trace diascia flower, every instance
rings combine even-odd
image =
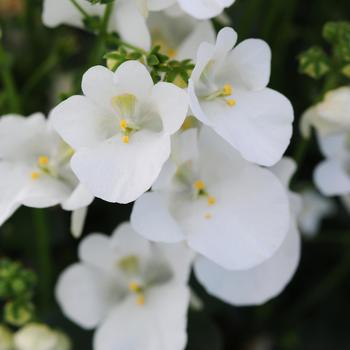
[[[192,1],[186,0],[177,0],[180,7],[186,12],[196,18],[201,19],[207,19],[215,17],[221,14],[224,10],[226,8],[230,7],[236,0],[190,0]]]
[[[137,46],[146,50],[150,49],[151,38],[146,21],[149,11],[159,11],[168,7],[176,0],[119,0],[114,3],[112,14],[109,23],[109,30],[118,32],[123,39],[130,44]],[[50,27],[54,27],[62,24],[66,24],[82,28],[84,24],[84,16],[83,12],[90,16],[97,16],[102,17],[104,13],[106,5],[96,4],[93,5],[86,0],[77,0],[73,1],[79,6],[75,5],[72,0],[44,0],[43,11],[43,21],[46,26]]]
[[[292,133],[293,109],[288,99],[279,93],[266,87],[269,81],[270,74],[271,54],[270,49],[264,41],[255,39],[248,39],[233,48],[237,40],[237,35],[233,29],[227,27],[220,31],[215,45],[203,42],[198,51],[196,65],[189,82],[190,106],[195,116],[205,124],[209,126],[240,152],[243,157],[249,161],[262,165],[270,166],[279,161],[289,144]]]
[[[197,278],[209,293],[228,303],[235,305],[251,305],[262,304],[281,293],[281,292],[293,277],[300,259],[300,235],[297,228],[297,218],[301,210],[301,198],[293,192],[289,193],[292,220],[288,233],[279,249],[268,259],[261,264],[250,269],[235,271],[224,269],[211,261],[203,257],[197,258],[195,262],[195,273]],[[288,188],[289,181],[295,170],[296,164],[290,158],[283,158],[272,170],[280,179],[284,185]]]
[[[135,230],[150,240],[165,242],[175,242],[186,241],[191,248],[219,265],[229,269],[247,269],[259,264],[273,255],[283,242],[289,228],[289,205],[286,191],[276,177],[268,171],[246,161],[228,144],[208,128],[203,127],[199,135],[199,145],[197,149],[197,130],[189,129],[174,140],[172,157],[165,166],[159,178],[153,187],[153,192],[145,194],[135,202],[131,218],[131,222]]]
[[[188,108],[188,98],[185,91],[172,84],[163,82],[154,85],[152,79],[145,66],[136,61],[128,61],[120,66],[115,73],[102,66],[93,67],[85,73],[82,83],[82,89],[85,96],[74,96],[61,103],[52,111],[52,117],[57,131],[68,144],[76,151],[71,160],[72,169],[80,180],[95,196],[111,202],[127,203],[133,201],[150,188],[160,172],[163,165],[170,155],[170,135],[176,132],[181,126],[186,116]]]
[[[92,202],[93,196],[80,184],[70,168],[69,163],[71,157],[74,152],[57,134],[52,127],[51,120],[46,120],[42,114],[38,113],[26,118],[18,115],[9,115],[1,117],[0,122],[0,190],[1,194],[0,203],[0,224],[4,223],[21,205],[37,208],[44,208],[61,204],[65,210],[81,210]]]
[[[109,350],[122,349],[137,350],[141,349],[148,350],[184,350],[187,340],[186,330],[187,318],[187,313],[190,297],[189,289],[187,285],[192,258],[192,254],[183,244],[176,245],[152,244],[135,233],[127,222],[118,227],[111,238],[101,234],[91,234],[81,242],[79,249],[79,255],[81,262],[67,268],[59,279],[56,291],[56,297],[66,316],[82,327],[88,329],[96,329],[94,340],[94,350]]]

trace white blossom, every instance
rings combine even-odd
[[[224,9],[229,7],[236,1],[234,0],[177,0],[178,4],[181,8],[184,11],[196,18],[201,19],[207,19],[215,17],[221,14],[224,10]]]
[[[185,132],[179,138],[174,140],[172,157],[165,166],[159,178],[153,187],[153,192],[147,193],[135,202],[131,218],[131,222],[136,231],[152,241],[171,242],[186,241],[191,248],[222,266],[229,269],[246,269],[261,263],[275,253],[283,242],[289,228],[289,207],[286,191],[275,176],[268,171],[246,161],[223,140],[207,128],[202,128],[199,137],[199,145],[197,149],[197,135],[194,129]]]
[[[312,237],[316,235],[320,228],[322,219],[331,216],[335,211],[335,203],[330,199],[323,196],[319,194],[316,190],[308,188],[304,190],[300,193],[302,200],[302,209],[298,217],[298,224],[303,234],[308,237]]]
[[[188,108],[188,99],[186,93],[181,89],[172,84],[163,82],[154,85],[152,79],[145,66],[136,61],[128,61],[121,65],[115,73],[102,66],[97,66],[88,70],[83,77],[82,88],[85,96],[74,96],[61,103],[52,111],[52,118],[56,129],[61,136],[75,151],[71,161],[72,168],[79,179],[95,196],[111,202],[127,203],[133,201],[150,188],[160,172],[163,165],[170,155],[170,135],[176,132],[181,126],[186,116]]]
[[[181,244],[177,245],[152,244],[135,233],[127,222],[118,227],[111,238],[101,234],[91,234],[82,241],[79,248],[79,255],[81,262],[73,265],[65,270],[59,279],[56,291],[56,297],[63,311],[67,317],[85,329],[96,329],[94,340],[94,350],[109,350],[122,349],[137,350],[141,349],[148,350],[181,350],[185,348],[187,338],[186,334],[187,312],[190,296],[189,289],[187,285],[192,257],[191,251]]]
[[[1,194],[0,203],[0,224],[4,223],[21,205],[37,208],[44,208],[61,204],[63,209],[73,211],[88,206],[94,198],[77,179],[69,167],[69,160],[74,152],[57,134],[53,129],[50,120],[46,120],[42,114],[38,113],[26,118],[18,115],[8,115],[0,118],[0,190]]]
[[[15,333],[14,340],[15,350],[71,350],[71,345],[70,341],[67,336],[63,333],[59,331],[54,330],[43,324],[33,323],[25,326]]]
[[[224,269],[211,261],[203,257],[197,258],[195,262],[195,273],[198,279],[209,293],[228,303],[235,305],[254,305],[264,303],[281,293],[281,292],[289,282],[294,274],[299,262],[300,256],[300,237],[297,227],[297,217],[301,209],[301,202],[300,197],[290,192],[291,214],[292,218],[288,234],[279,249],[268,259],[259,265],[252,268],[238,271]],[[290,159],[284,157],[272,170],[280,179],[285,186],[287,186],[296,166],[294,162]]]
[[[216,44],[202,43],[198,51],[196,65],[189,82],[190,106],[195,116],[205,124],[209,126],[240,152],[243,157],[249,161],[263,165],[270,166],[279,161],[289,144],[292,133],[293,109],[288,99],[279,93],[266,87],[269,81],[270,74],[271,54],[270,49],[264,41],[255,39],[247,39],[234,48],[238,36],[233,29],[226,27],[219,32]]]

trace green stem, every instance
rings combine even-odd
[[[37,265],[37,269],[39,277],[38,294],[39,299],[39,303],[41,310],[45,312],[49,308],[51,300],[52,274],[52,263],[50,249],[50,234],[49,229],[47,223],[45,211],[42,209],[33,209],[33,218],[36,235],[36,247]]]
[[[80,4],[78,4],[76,0],[70,0],[72,3],[77,9],[85,18],[89,18],[90,16],[83,8]]]
[[[10,112],[15,113],[21,113],[21,105],[15,82],[13,76],[11,68],[10,59],[3,46],[0,37],[0,69],[1,73],[0,73],[4,88]]]

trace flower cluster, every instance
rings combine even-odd
[[[294,274],[300,257],[300,236],[298,230],[298,219],[302,204],[299,196],[289,190],[289,183],[297,165],[290,159],[283,157],[292,136],[293,107],[287,98],[268,87],[270,77],[271,51],[266,42],[250,38],[237,45],[237,33],[227,26],[216,35],[209,19],[221,14],[235,0],[139,0],[98,1],[76,0],[44,0],[43,22],[49,27],[63,23],[92,30],[118,43],[118,48],[107,53],[107,66],[97,65],[87,70],[82,79],[82,95],[73,95],[56,106],[46,119],[41,113],[30,116],[8,115],[0,119],[0,224],[4,222],[22,205],[41,209],[60,204],[64,210],[73,211],[72,230],[77,237],[81,233],[87,208],[95,197],[113,203],[134,203],[130,221],[119,226],[111,237],[95,233],[84,238],[79,247],[79,262],[67,268],[57,282],[56,298],[66,316],[85,329],[95,329],[94,348],[98,350],[131,349],[158,349],[183,350],[187,344],[186,325],[190,297],[189,276],[192,268],[197,279],[211,295],[233,305],[254,305],[263,303],[279,294]],[[337,157],[322,165],[321,173],[343,160]],[[341,183],[350,194],[350,178]],[[326,144],[341,147],[332,137]],[[341,124],[345,112],[338,111]]]

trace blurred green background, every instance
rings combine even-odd
[[[314,240],[304,240],[301,264],[294,279],[282,295],[265,305],[257,307],[239,308],[228,306],[206,295],[193,278],[192,284],[205,303],[205,310],[200,312],[191,311],[189,319],[189,350],[266,350],[270,349],[289,350],[321,350],[350,349],[350,217],[338,202],[338,211],[336,216],[324,222],[322,230]],[[66,86],[70,78],[74,84],[73,91],[78,91],[82,73],[90,66],[100,62],[91,52],[96,43],[95,37],[83,31],[63,26],[54,30],[45,28],[41,21],[42,0],[24,0],[24,9],[17,14],[4,10],[2,5],[6,0],[0,0],[0,19],[6,58],[0,62],[11,66],[20,98],[15,107],[4,98],[4,90],[0,89],[0,115],[15,112],[26,115],[39,111],[47,113],[59,100],[59,93],[72,93]],[[322,82],[317,82],[299,74],[297,56],[312,45],[324,45],[321,35],[322,27],[327,21],[350,20],[350,0],[238,0],[229,11],[234,29],[239,33],[240,40],[250,37],[262,38],[271,45],[273,54],[271,87],[280,91],[290,98],[296,110],[295,134],[288,155],[295,155],[302,140],[298,130],[298,120],[302,112],[314,102],[322,87]],[[21,208],[0,230],[0,255],[20,260],[39,274],[39,284],[36,298],[40,318],[56,327],[60,327],[70,334],[74,342],[74,349],[91,349],[91,333],[83,331],[65,319],[54,302],[53,287],[58,274],[69,264],[76,261],[77,242],[69,235],[69,215],[58,208],[43,211]],[[128,219],[131,206],[112,205],[96,200],[90,208],[84,233],[95,232],[111,233],[117,224]],[[321,158],[316,143],[313,139],[294,182],[295,189],[311,182],[313,168]],[[43,236],[42,225],[48,225],[50,231],[49,242]],[[49,243],[49,254],[44,252]]]

